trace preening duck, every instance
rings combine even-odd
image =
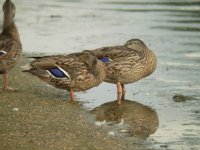
[[[117,98],[119,105],[121,102],[121,100],[125,99],[125,86],[123,85],[127,84],[132,83],[139,80],[152,74],[155,69],[157,64],[157,60],[155,55],[144,43],[144,42],[138,39],[132,39],[128,41],[123,45],[119,46],[105,47],[96,49],[92,51],[97,57],[100,60],[105,64],[107,68],[106,71],[106,78],[103,80],[106,82],[117,84]]]
[[[40,57],[35,57],[35,60],[30,63],[31,68],[27,70],[24,70],[24,72],[29,72],[34,75],[41,79],[47,83],[57,88],[58,88],[70,91],[70,97],[71,101],[74,101],[74,91],[84,91],[89,89],[95,86],[97,86],[102,82],[105,77],[105,66],[102,62],[98,60],[94,54],[90,51],[86,50],[84,51],[79,53],[75,53],[67,55],[59,55]]]

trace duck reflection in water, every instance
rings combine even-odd
[[[95,115],[97,121],[101,121],[105,123],[105,122],[112,126],[112,125],[117,124],[123,126],[124,126],[124,128],[118,129],[119,133],[126,132],[127,135],[128,133],[128,136],[135,136],[145,138],[154,133],[157,129],[159,125],[158,115],[157,115],[156,111],[149,107],[134,101],[128,100],[123,100],[120,106],[116,102],[116,101],[109,102],[102,105],[93,109],[91,113]]]

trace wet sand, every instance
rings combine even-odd
[[[29,74],[21,72],[20,66],[27,63],[27,59],[23,58],[20,64],[10,72],[10,85],[19,89],[15,92],[6,92],[0,91],[0,122],[1,126],[0,131],[0,146],[1,150],[14,149],[43,149],[41,150],[50,149],[87,149],[96,150],[111,149],[128,149],[132,146],[131,142],[128,142],[123,139],[115,138],[108,136],[106,131],[100,128],[97,128],[92,122],[93,119],[87,110],[83,109],[81,104],[77,102],[73,104],[69,102],[69,98],[64,91],[50,87],[46,84],[35,77]],[[135,145],[138,149],[142,146]]]

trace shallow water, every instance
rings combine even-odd
[[[140,38],[155,52],[158,58],[158,65],[156,71],[150,76],[138,82],[126,86],[127,92],[127,99],[135,101],[151,107],[157,112],[159,119],[159,127],[157,131],[147,139],[147,147],[155,149],[200,149],[200,92],[200,39],[200,0],[153,0],[149,1],[141,0],[132,1],[112,0],[51,0],[45,1],[33,0],[14,0],[17,8],[16,23],[19,29],[23,46],[24,52],[29,53],[66,53],[75,52],[86,49],[91,49],[104,46],[119,45],[124,43],[131,38]],[[83,102],[86,108],[91,109],[105,103],[116,99],[116,89],[115,85],[104,83],[97,87],[82,93],[76,94],[78,99]],[[194,99],[179,103],[174,102],[172,98],[176,93],[194,97]],[[4,0],[0,0],[1,5]],[[0,15],[3,14],[1,9]],[[0,20],[2,23],[2,16]]]

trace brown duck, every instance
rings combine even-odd
[[[96,56],[90,51],[86,50],[84,51],[79,53],[75,53],[67,55],[59,55],[51,56],[39,57],[35,57],[35,60],[30,63],[31,68],[27,70],[24,70],[24,72],[29,72],[42,80],[55,87],[58,88],[70,91],[70,95],[71,101],[74,101],[74,91],[84,91],[89,89],[95,86],[97,86],[102,82],[105,77],[105,67],[103,63],[96,58]]]
[[[6,0],[3,6],[4,19],[3,20],[3,27],[2,31],[0,35],[0,74],[3,74],[4,81],[3,82],[3,89],[6,90],[13,90],[8,84],[8,71],[10,71],[15,65],[18,61],[22,51],[22,46],[20,40],[19,34],[16,26],[14,22],[15,11],[15,7],[14,3],[10,0]]]
[[[107,67],[106,72],[106,77],[104,81],[111,83],[117,84],[117,91],[118,95],[117,99],[119,104],[121,103],[121,100],[125,99],[125,88],[124,84],[127,84],[132,83],[150,75],[155,69],[157,64],[157,60],[155,55],[141,40],[137,39],[132,39],[128,41],[123,45],[121,46],[106,47],[100,48],[93,50],[98,59],[105,63],[106,67]]]

